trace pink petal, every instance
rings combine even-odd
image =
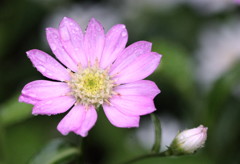
[[[103,104],[103,108],[106,115],[109,120],[114,126],[123,128],[138,127],[139,125],[140,117],[138,116],[132,116],[126,115],[122,113],[117,109],[113,106],[107,105],[108,104],[104,105]]]
[[[156,95],[160,93],[160,91],[156,84],[154,82],[147,80],[140,80],[135,82],[129,83],[122,85],[118,86],[113,90],[123,96],[127,95],[134,96],[145,96],[153,99]]]
[[[19,98],[19,102],[24,102],[25,103],[34,105],[38,102],[40,101],[36,99],[25,95],[23,94],[21,94]]]
[[[96,110],[92,107],[88,109],[85,109],[85,107],[81,105],[76,105],[78,106],[73,107],[70,111],[61,121],[58,125],[57,129],[64,135],[66,135],[70,132],[72,131],[82,136],[83,137],[87,136],[88,132],[94,125],[97,119],[97,115]]]
[[[77,65],[73,60],[70,55],[66,52],[61,42],[61,38],[58,30],[54,28],[47,28],[46,31],[47,38],[49,45],[50,46],[52,51],[60,62],[70,69],[75,72],[77,71]]]
[[[103,50],[105,39],[104,30],[102,26],[98,21],[93,18],[92,18],[89,23],[88,25],[84,39],[84,43],[85,55],[86,53],[88,57],[88,61],[90,61],[92,65],[95,63],[96,59],[99,61],[101,60],[101,58]]]
[[[114,106],[121,112],[127,115],[132,115],[136,116],[141,115],[145,115],[154,112],[156,109],[153,102],[152,98],[147,97],[143,96],[129,96],[125,95],[123,96],[114,96],[114,97],[110,99],[110,103]]]
[[[88,135],[88,131],[95,125],[97,118],[97,113],[95,109],[96,108],[90,107],[87,112],[86,115],[85,119],[82,125],[77,131],[76,133],[84,137]]]
[[[153,45],[149,42],[144,41],[141,41],[134,43],[127,47],[118,57],[114,63],[111,68],[111,72],[112,74],[116,74],[133,63],[136,59],[137,57],[143,54],[151,51],[151,46]]]
[[[69,86],[65,83],[63,82],[55,82],[44,80],[37,80],[32,82],[31,82],[24,86],[22,93],[24,96],[28,96],[29,98],[39,100],[43,100],[52,98],[57,97],[64,96],[71,91],[70,90]]]
[[[60,97],[57,97],[50,99],[40,101],[37,103],[35,105],[33,109],[32,114],[37,115],[39,114],[44,115],[49,115],[62,113],[67,111],[75,102],[76,101],[74,97],[70,96],[64,96]]]
[[[52,57],[41,50],[34,49],[27,52],[27,55],[30,59],[39,72],[41,72],[44,76],[54,80],[65,81],[69,80],[70,78],[69,72],[58,62]]]
[[[61,37],[63,47],[64,47],[67,52],[72,58],[75,62],[75,63],[80,64],[84,67],[88,66],[87,65],[87,58],[84,53],[83,48],[83,34],[82,30],[78,24],[77,22],[70,18],[64,17],[60,24],[59,28],[59,32]]]
[[[100,65],[102,68],[106,68],[108,66],[113,63],[113,62],[123,50],[125,48],[128,38],[127,30],[126,29],[125,25],[119,24],[114,26],[107,32],[106,37],[105,44],[104,48],[103,53],[101,60]]]
[[[161,57],[162,56],[157,53],[153,52],[149,52],[151,53],[148,53],[138,56],[135,61],[126,67],[115,77],[116,83],[120,84],[124,83],[128,83],[143,79],[150,75],[157,67],[159,64]],[[112,75],[114,74],[112,73],[111,73]]]

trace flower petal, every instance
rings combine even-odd
[[[62,113],[67,111],[75,102],[76,101],[74,97],[70,96],[64,96],[60,97],[57,97],[50,99],[40,101],[37,103],[35,105],[33,109],[32,114],[37,115],[39,114],[44,115],[49,115]]]
[[[105,46],[104,45],[103,55],[102,55],[100,64],[101,68],[105,68],[111,64],[113,63],[113,62],[123,50],[125,48],[128,38],[128,34],[125,25],[121,24],[120,24],[113,26],[108,32],[106,35]]]
[[[97,119],[97,115],[96,110],[92,107],[88,109],[85,109],[85,107],[81,105],[76,105],[78,106],[74,106],[70,111],[61,121],[58,125],[57,129],[64,135],[66,135],[70,132],[72,131],[84,137],[87,136],[88,132],[92,127],[95,123]]]
[[[151,51],[151,46],[153,45],[149,42],[145,41],[139,41],[137,42],[132,44],[125,49],[118,57],[114,63],[111,68],[111,72],[112,74],[116,74],[120,72],[121,72],[121,70],[127,67],[133,63],[134,61],[135,63],[136,58],[141,55],[145,53],[147,53]]]
[[[38,102],[40,101],[36,99],[25,95],[23,94],[21,94],[19,98],[19,102],[24,102],[25,103],[34,105]]]
[[[46,77],[47,77],[54,80],[65,81],[69,80],[70,78],[69,72],[58,62],[52,57],[46,53],[40,50],[34,49],[27,52],[27,55],[33,64],[37,69],[40,72]]]
[[[22,93],[24,96],[28,96],[30,98],[38,100],[43,100],[52,98],[57,97],[64,96],[71,91],[70,90],[69,86],[65,83],[63,82],[55,82],[44,80],[37,80],[32,82],[31,82],[24,86]]]
[[[140,117],[138,116],[132,116],[126,115],[122,113],[117,109],[113,106],[106,104],[102,106],[104,107],[103,108],[106,115],[109,120],[114,126],[123,128],[138,127],[139,125]]]
[[[83,33],[81,28],[78,23],[74,20],[70,18],[64,17],[60,24],[59,28],[59,32],[61,37],[62,44],[65,49],[75,62],[75,63],[80,64],[84,67],[88,66],[87,65],[87,58],[83,50]]]
[[[90,107],[87,111],[86,116],[84,122],[83,122],[81,127],[78,129],[76,133],[84,137],[88,135],[88,131],[95,125],[97,118],[97,113],[94,107]]]
[[[118,109],[118,110],[127,115],[132,115],[136,116],[141,115],[145,115],[154,112],[156,109],[153,102],[152,98],[147,97],[143,96],[129,96],[125,95],[123,96],[114,96],[114,97],[110,99],[110,103]]]
[[[161,57],[158,53],[152,52],[144,54],[143,54],[136,58],[135,62],[132,63],[119,72],[117,76],[114,77],[116,81],[116,83],[120,84],[124,83],[128,83],[143,79],[150,75],[157,67],[159,64]]]
[[[118,86],[113,90],[123,96],[127,95],[138,96],[145,96],[153,99],[156,95],[160,93],[160,91],[156,84],[153,82],[149,80],[140,80],[135,82],[129,83],[122,85]]]
[[[65,50],[61,42],[61,38],[58,30],[54,28],[47,28],[46,31],[47,39],[50,47],[52,51],[60,62],[70,69],[75,72],[77,71],[77,63],[74,63],[73,59],[71,57]]]
[[[103,50],[105,39],[104,30],[102,26],[98,21],[93,18],[90,21],[86,30],[86,33],[84,39],[84,43],[85,55],[86,53],[88,57],[88,61],[90,61],[92,65],[95,63],[96,59],[99,61],[101,60],[101,58]]]

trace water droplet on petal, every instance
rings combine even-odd
[[[52,73],[47,72],[46,74],[50,77],[52,76]]]
[[[40,53],[37,57],[39,61],[43,62],[47,62],[45,61],[47,60],[45,55],[40,55]]]
[[[126,32],[122,32],[122,36],[124,37],[128,34]]]
[[[54,34],[53,36],[56,40],[58,37],[58,35]]]
[[[45,72],[46,70],[46,68],[45,67],[40,65],[41,66],[37,66],[38,70],[41,72]]]

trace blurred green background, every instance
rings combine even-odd
[[[25,52],[31,49],[40,49],[51,54],[45,36],[45,27],[56,27],[64,16],[72,17],[80,23],[81,27],[85,28],[90,18],[94,17],[102,23],[106,30],[118,23],[124,23],[128,29],[129,37],[128,45],[141,39],[153,42],[153,50],[163,55],[160,66],[148,79],[154,80],[162,91],[155,99],[156,112],[162,124],[162,150],[166,148],[179,130],[196,127],[201,124],[208,127],[208,137],[205,147],[195,155],[176,157],[144,159],[135,164],[177,163],[181,164],[204,163],[208,164],[223,163],[235,164],[240,163],[240,126],[239,122],[240,112],[240,20],[240,6],[232,1],[220,0],[123,0],[119,1],[106,0],[3,0],[0,3],[0,121],[0,164],[75,164],[79,163],[94,164],[113,164],[122,162],[136,156],[149,152],[153,143],[154,135],[153,126],[149,116],[143,116],[141,120],[141,127],[136,129],[122,129],[114,127],[109,123],[102,110],[99,111],[98,121],[85,139],[72,133],[67,136],[62,136],[56,129],[57,124],[65,114],[54,116],[31,116],[31,110],[32,106],[18,102],[18,97],[24,85],[31,81],[44,78],[32,65]]]

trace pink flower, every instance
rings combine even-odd
[[[61,22],[58,29],[52,28],[46,28],[47,39],[52,51],[61,64],[51,56],[40,50],[34,49],[27,52],[27,56],[29,57],[33,64],[42,75],[56,81],[38,80],[28,83],[23,89],[19,101],[35,105],[31,114],[38,115],[52,115],[65,112],[71,108],[67,115],[62,119],[57,128],[64,136],[72,131],[84,137],[87,136],[88,132],[94,125],[97,119],[97,114],[96,110],[101,104],[107,117],[112,124],[117,127],[138,127],[140,116],[151,113],[156,110],[153,101],[154,98],[160,91],[154,82],[147,80],[142,80],[153,72],[157,67],[162,56],[155,52],[151,52],[151,43],[146,41],[139,41],[125,48],[128,38],[128,34],[124,25],[120,24],[114,25],[105,35],[102,25],[96,20],[92,18],[89,23],[85,33],[83,33],[79,25],[73,19],[65,17]]]

